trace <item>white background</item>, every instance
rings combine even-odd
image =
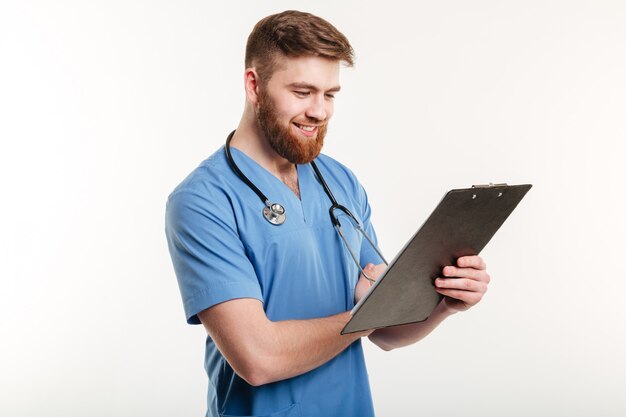
[[[626,373],[624,240],[625,228],[626,4],[620,1],[263,2],[155,1],[1,1],[0,12],[0,257],[0,415],[5,416],[203,416],[207,378],[203,369],[204,329],[186,325],[163,231],[164,206],[168,193],[204,158],[216,150],[238,122],[244,103],[242,79],[245,40],[255,22],[266,15],[289,8],[311,11],[329,20],[349,37],[357,53],[357,67],[342,71],[342,87],[324,151],[352,168],[368,191],[381,246],[393,256],[427,216],[446,190],[485,182],[534,183],[533,189],[483,252],[493,279],[488,295],[476,309],[451,318],[420,344],[386,353],[365,342],[375,406],[379,416],[625,416]]]

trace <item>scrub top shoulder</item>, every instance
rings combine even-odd
[[[298,166],[299,198],[281,181],[239,150],[232,148],[233,158],[243,173],[272,201],[284,205],[287,217],[284,224],[277,226],[265,221],[262,212],[265,204],[230,168],[222,147],[192,172],[169,196],[166,212],[166,235],[183,302],[187,323],[198,324],[198,313],[216,304],[236,298],[253,298],[261,301],[267,317],[272,321],[306,319],[330,316],[352,309],[358,272],[331,223],[328,211],[331,203],[309,164]],[[261,415],[292,416],[373,415],[369,385],[360,340],[354,343],[340,354],[320,367],[300,376],[257,387],[250,386],[232,370],[211,339],[207,336],[205,366],[209,377],[208,416],[250,416]],[[344,205],[359,219],[370,236],[375,240],[376,236],[370,222],[370,210],[365,191],[351,171],[328,156],[320,155],[315,161],[339,203]],[[361,253],[361,264],[382,262],[370,245],[361,245],[362,237],[355,230],[345,230],[351,246]]]

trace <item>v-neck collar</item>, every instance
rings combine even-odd
[[[296,164],[298,186],[300,194],[300,198],[280,179],[252,158],[237,148],[231,147],[231,151],[234,159],[237,155],[235,162],[246,176],[264,193],[271,202],[278,202],[285,205],[288,200],[289,204],[293,208],[297,208],[301,213],[303,221],[307,223],[308,214],[305,209],[306,204],[311,193],[312,169],[309,168],[309,164],[304,165]]]

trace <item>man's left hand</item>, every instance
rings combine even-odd
[[[490,277],[486,270],[486,265],[482,258],[478,256],[466,256],[458,259],[455,266],[447,266],[443,268],[443,277],[439,277],[435,279],[435,285],[437,292],[445,296],[443,301],[448,309],[454,312],[464,311],[477,304],[482,298],[486,292],[490,281]]]

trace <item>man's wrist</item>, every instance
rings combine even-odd
[[[355,340],[362,337],[366,337],[368,336],[376,330],[372,329],[371,330],[367,330],[358,332],[350,333],[345,334],[344,336],[350,336],[355,338]],[[352,317],[351,311],[347,311],[345,312],[338,315],[338,316],[342,322],[342,327],[341,325],[342,330],[345,327]]]
[[[444,318],[446,318],[455,314],[459,312],[459,310],[454,308],[447,302],[445,298],[438,304],[434,312],[440,315]]]

